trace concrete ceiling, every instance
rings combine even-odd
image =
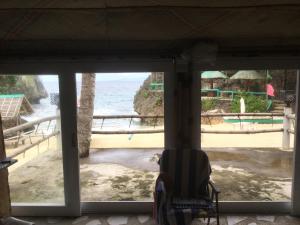
[[[164,0],[37,0],[11,0],[0,2],[0,52],[1,56],[17,55],[21,56],[32,55],[45,55],[100,54],[162,54],[171,55],[177,53],[201,40],[209,41],[217,44],[222,51],[230,51],[230,49],[243,49],[254,50],[268,48],[272,51],[292,51],[296,54],[300,49],[300,0],[205,0]]]

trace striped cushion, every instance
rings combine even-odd
[[[210,176],[211,170],[208,158],[205,152],[201,150],[189,149],[179,149],[175,150],[165,150],[162,155],[160,163],[160,171],[169,175],[173,183],[173,195],[177,197],[188,198],[196,198],[200,196],[207,196],[208,192],[207,188]]]

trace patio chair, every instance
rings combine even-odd
[[[200,150],[191,150],[186,149],[182,150],[165,150],[162,155],[159,161],[160,167],[160,174],[157,178],[154,195],[154,217],[159,225],[189,225],[196,218],[202,218],[207,219],[207,224],[210,224],[210,218],[215,217],[218,225],[219,225],[219,220],[218,197],[219,191],[210,179],[211,168],[206,153]]]

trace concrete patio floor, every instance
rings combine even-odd
[[[23,218],[24,219],[32,221],[37,225],[46,225],[50,224],[61,225],[125,225],[155,225],[155,222],[150,215],[103,215],[99,216],[95,215],[87,215],[77,218],[45,217]],[[224,216],[221,216],[220,224],[223,225],[296,225],[300,224],[300,218],[292,217],[288,215],[282,215],[278,216],[270,215],[241,215],[237,216],[228,215]],[[200,221],[194,221],[191,225],[198,225],[207,224]],[[210,225],[215,225],[216,221],[213,219]]]
[[[206,148],[207,152],[211,161],[213,171],[212,178],[221,191],[220,200],[225,201],[290,201],[292,173],[291,169],[293,152],[272,148],[265,149],[261,148]],[[89,158],[81,159],[80,164],[81,188],[81,201],[149,201],[153,200],[152,193],[159,168],[157,162],[158,156],[162,151],[162,149],[93,149],[90,154]],[[12,202],[23,203],[64,203],[62,158],[58,151],[49,150],[40,154],[28,161],[22,164],[21,158],[18,167],[10,172],[10,185]],[[44,178],[47,173],[47,179]]]

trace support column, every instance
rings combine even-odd
[[[165,145],[165,149],[175,149],[176,147],[176,137],[177,139],[176,132],[177,126],[176,117],[177,119],[176,110],[177,106],[176,108],[177,103],[176,98],[177,94],[176,92],[177,80],[176,78],[175,67],[173,72],[165,72],[164,75],[164,128],[165,132],[164,135]]]
[[[294,142],[295,140],[294,147],[294,163],[293,168],[292,199],[292,210],[291,214],[296,216],[300,216],[300,95],[300,84],[299,69],[297,72],[297,77],[296,96],[296,100],[295,131],[295,135]]]
[[[192,77],[191,90],[191,116],[192,116],[190,121],[191,125],[191,129],[190,129],[192,136],[191,135],[192,139],[191,142],[192,148],[199,149],[201,148],[201,77],[199,73],[199,71],[196,71],[193,64],[192,63],[190,73]]]
[[[175,63],[173,73],[165,73],[165,97],[165,148],[168,149],[175,149],[192,148],[196,149],[200,148],[200,106],[201,102],[200,95],[200,76],[193,70],[193,65],[190,61],[188,64],[186,72],[177,72]]]

